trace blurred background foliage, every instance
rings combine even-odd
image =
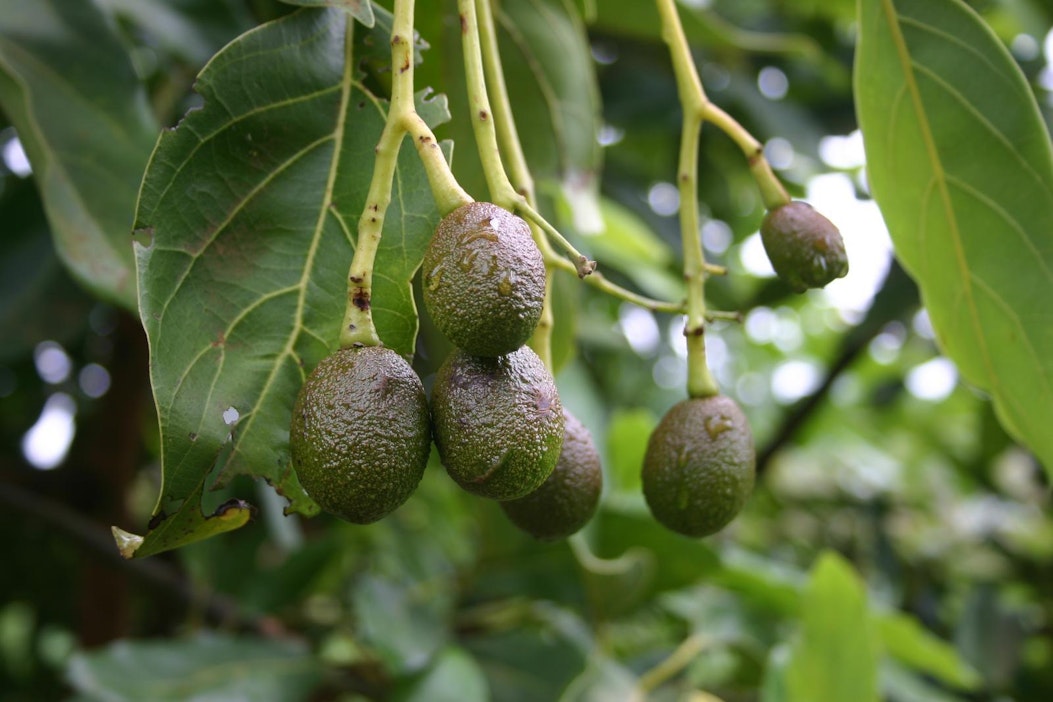
[[[241,496],[256,495],[257,519],[241,530],[143,561],[121,561],[106,527],[142,530],[159,484],[158,442],[141,327],[131,312],[98,299],[75,283],[54,252],[50,222],[10,113],[0,113],[0,533],[0,697],[4,700],[543,700],[554,699],[821,700],[1046,700],[1053,694],[1053,533],[1048,482],[1033,457],[1004,434],[985,398],[959,382],[953,364],[940,356],[914,285],[894,262],[875,207],[869,202],[851,92],[855,6],[850,0],[713,0],[680,4],[708,95],[765,142],[767,155],[795,196],[807,196],[843,228],[853,271],[826,290],[794,295],[765,269],[756,232],[764,212],[739,150],[713,127],[703,131],[700,182],[706,256],[731,272],[706,286],[710,307],[743,313],[743,322],[715,322],[707,335],[711,363],[723,389],[743,405],[757,435],[760,479],[745,513],[716,538],[694,542],[666,532],[650,519],[639,492],[639,466],[648,434],[666,408],[682,397],[686,365],[680,320],[635,309],[561,275],[557,290],[559,383],[564,401],[590,428],[604,456],[606,487],[600,512],[581,536],[559,544],[535,544],[506,523],[497,506],[459,492],[434,462],[415,496],[392,516],[370,527],[281,516],[283,502],[265,485],[234,483]],[[648,294],[675,298],[681,287],[674,178],[680,123],[676,89],[652,4],[635,0],[580,1],[588,64],[560,55],[569,71],[593,76],[602,108],[597,145],[565,132],[566,148],[551,149],[552,125],[522,127],[546,208],[613,280]],[[94,4],[121,37],[159,125],[172,126],[196,101],[192,80],[210,56],[243,31],[295,9],[269,0],[99,0]],[[417,3],[426,50],[418,82],[449,94],[454,118],[438,135],[455,140],[456,175],[477,198],[485,193],[465,128],[454,2]],[[1014,53],[1049,120],[1053,110],[1053,8],[1041,0],[970,1]],[[448,348],[423,318],[417,366],[426,384]],[[537,85],[511,82],[517,114],[528,115]],[[373,88],[383,91],[384,69],[366,65]],[[0,72],[0,95],[11,95],[11,78]],[[585,204],[576,199],[573,177],[584,183]]]

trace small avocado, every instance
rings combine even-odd
[[[844,277],[848,271],[848,262],[842,237],[836,226],[805,201],[793,201],[768,212],[763,221],[760,230],[763,245],[776,274],[796,292],[803,292],[809,288],[822,288],[837,278]]]
[[[519,528],[539,540],[553,541],[565,538],[580,530],[591,518],[596,511],[602,487],[602,471],[600,459],[589,430],[573,415],[564,408],[565,432],[562,447],[556,466],[551,474],[539,488],[524,497],[499,503],[506,516]]]
[[[528,340],[540,318],[545,293],[546,275],[542,256],[531,235],[530,228],[524,220],[491,203],[472,202],[453,211],[441,220],[426,251],[422,264],[423,300],[429,315],[443,335],[458,347],[474,355],[492,357],[512,352]]]
[[[505,500],[521,497],[537,489],[551,473],[559,456],[564,434],[564,415],[554,380],[538,356],[527,346],[508,354],[492,358],[473,356],[461,350],[454,350],[437,372],[431,401],[434,436],[441,460],[451,477],[465,490],[487,498]]]
[[[306,493],[326,511],[353,523],[366,524],[379,520],[405,502],[420,483],[428,458],[431,440],[428,404],[422,383],[408,363],[397,352],[383,347],[344,348],[323,359],[305,381],[294,406],[290,429],[290,444],[293,466]]]
[[[755,477],[755,450],[748,421],[736,403],[726,396],[688,399],[676,404],[667,412],[651,435],[645,454],[642,478],[644,496],[653,516],[667,528],[690,537],[707,536],[723,529],[741,510],[752,491]]]

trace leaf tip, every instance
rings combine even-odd
[[[126,559],[132,559],[136,551],[142,544],[144,540],[142,536],[136,535],[113,526],[111,530],[121,556]]]

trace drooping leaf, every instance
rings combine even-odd
[[[206,633],[184,640],[146,641],[120,641],[104,649],[73,655],[66,672],[68,681],[82,699],[110,702],[182,702],[186,700],[252,700],[256,702],[291,702],[308,699],[322,677],[324,669],[301,642],[253,639]]]
[[[137,188],[158,129],[131,61],[113,28],[90,0],[76,0],[58,3],[6,3],[0,15],[0,106],[12,121],[32,165],[60,257],[79,281],[98,295],[134,310],[135,284],[131,238],[131,219]]]
[[[385,103],[366,90],[356,78],[351,19],[344,11],[304,9],[241,36],[212,59],[196,83],[205,104],[160,138],[142,186],[135,226],[152,240],[137,249],[141,314],[150,340],[152,380],[161,428],[163,484],[153,526],[139,554],[172,547],[160,525],[185,509],[200,516],[201,508],[192,497],[241,473],[265,478],[290,500],[290,510],[311,513],[318,509],[301,490],[288,461],[288,427],[292,404],[307,373],[336,346],[347,297],[346,276],[353,252],[356,227],[372,174],[375,147],[385,119]],[[373,313],[381,341],[408,357],[413,351],[418,322],[410,285],[438,216],[414,149],[402,148],[374,276]],[[432,125],[446,117],[444,100],[419,101],[421,116]],[[199,520],[200,538],[210,530]]]
[[[0,363],[10,362],[30,355],[36,344],[49,339],[63,344],[82,331],[93,302],[70,277],[56,255],[40,200],[32,181],[10,179],[0,187],[0,219],[4,224],[4,232],[0,240],[0,316]]]
[[[1014,436],[1029,446],[1053,475],[1053,355],[1053,312],[1045,301],[1053,283],[1053,158],[1049,137],[1029,87],[1007,51],[981,19],[959,0],[860,0],[860,42],[855,67],[856,102],[867,155],[871,188],[887,222],[899,260],[917,281],[941,346],[970,382],[991,393],[1001,421]]]
[[[801,629],[792,649],[789,663],[785,669],[785,701],[790,702],[876,702],[878,698],[877,673],[878,653],[863,585],[850,564],[831,551],[820,556],[813,570],[803,598]]]

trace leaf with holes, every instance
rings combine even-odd
[[[293,403],[307,372],[336,347],[347,296],[346,277],[373,167],[374,149],[384,124],[386,104],[362,86],[355,71],[353,21],[345,11],[332,9],[304,9],[242,35],[213,58],[196,82],[205,103],[159,139],[142,186],[135,226],[151,241],[137,248],[141,315],[150,341],[152,383],[161,427],[163,487],[146,540],[125,550],[142,556],[243,524],[245,504],[226,504],[207,517],[199,496],[241,474],[264,478],[291,501],[288,510],[314,514],[318,507],[301,491],[288,456],[288,427]],[[380,247],[372,296],[374,319],[382,342],[406,356],[412,355],[417,329],[417,314],[410,285],[438,217],[423,170],[413,148],[402,148]],[[425,120],[434,125],[448,117],[444,99],[420,100],[417,106]],[[169,519],[180,528],[165,528]]]
[[[990,392],[1001,421],[1012,434],[1029,446],[1053,475],[1053,353],[1053,311],[1046,300],[1053,285],[1053,158],[1048,134],[1028,84],[1005,48],[976,14],[958,0],[860,0],[860,39],[855,66],[856,102],[866,150],[871,188],[890,230],[897,255],[919,285],[942,348],[970,382]]]

